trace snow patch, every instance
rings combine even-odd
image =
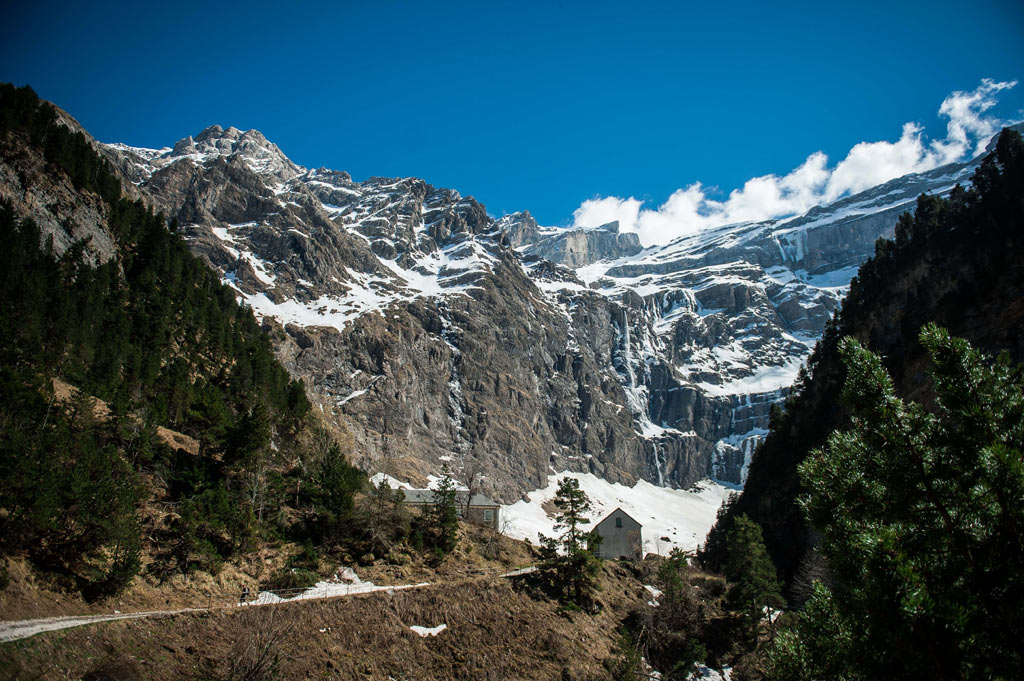
[[[421,637],[435,636],[447,629],[447,624],[441,624],[431,628],[417,625],[413,625],[408,628],[410,629]]]
[[[428,586],[428,581],[415,584],[391,585],[376,585],[370,581],[362,581],[351,568],[347,568],[341,573],[338,581],[321,581],[309,588],[301,591],[293,590],[261,591],[252,603],[258,605],[278,603],[286,601],[322,599],[381,591],[391,592]],[[287,597],[281,597],[278,593],[284,593]]]
[[[727,666],[720,671],[711,668],[702,663],[698,663],[694,671],[687,677],[687,681],[731,681],[732,668]]]
[[[655,587],[650,585],[644,585],[644,588],[651,594],[652,598],[647,604],[653,607],[658,607],[660,604],[658,600],[663,594],[663,592]]]
[[[351,400],[361,395],[365,394],[368,390],[363,389],[354,391],[336,403],[339,406],[343,405]]]
[[[382,480],[386,480],[389,486],[393,489],[406,489],[410,490],[415,489],[408,483],[397,479],[384,473],[380,472],[370,477],[370,482],[375,486],[379,485]]]

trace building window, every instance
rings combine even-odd
[[[493,522],[493,510],[489,509],[485,509],[483,512],[483,518],[484,522]]]
[[[615,527],[620,529],[623,525],[622,524],[622,518],[620,517],[616,517],[615,520]]]

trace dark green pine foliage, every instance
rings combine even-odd
[[[748,633],[756,640],[758,629],[766,608],[781,609],[785,603],[774,565],[770,559],[764,544],[761,528],[742,513],[736,518],[728,535],[725,561],[722,572],[730,583],[725,598],[732,608],[742,613],[748,627]]]
[[[754,455],[744,492],[719,517],[698,557],[706,567],[720,570],[724,562],[726,539],[736,516],[743,512],[763,528],[766,546],[786,586],[786,595],[792,604],[800,604],[808,597],[812,580],[822,572],[811,550],[816,533],[808,526],[796,501],[803,489],[796,469],[812,450],[822,446],[831,432],[849,426],[849,413],[839,400],[847,371],[838,351],[841,338],[852,335],[881,356],[899,391],[927,395],[926,365],[927,353],[917,337],[925,323],[936,322],[988,352],[1006,349],[1017,362],[1024,357],[1024,143],[1016,130],[1005,129],[972,178],[971,188],[955,187],[948,199],[921,195],[914,214],[900,217],[893,240],[878,239],[874,256],[862,265],[842,306],[807,361],[809,379],[794,385],[783,410],[773,412],[769,434]]]
[[[355,494],[363,489],[367,483],[365,474],[348,462],[338,442],[323,429],[316,429],[313,435],[318,455],[312,463],[314,488],[313,489],[313,521],[321,538],[336,541],[341,537],[352,516]]]
[[[38,228],[29,221],[17,224],[8,205],[0,206],[0,247],[4,248],[5,266],[0,278],[0,357],[7,366],[29,366],[41,374],[61,377],[86,392],[111,402],[122,398],[135,405],[144,404],[152,421],[204,439],[209,426],[215,438],[258,396],[265,402],[276,427],[290,431],[310,407],[300,383],[291,381],[275,357],[269,340],[249,310],[238,305],[233,292],[199,259],[189,253],[181,237],[168,229],[165,219],[140,203],[120,198],[120,183],[80,133],[73,133],[57,122],[53,107],[37,99],[30,89],[1,85],[0,90],[0,136],[23,136],[44,149],[48,161],[67,174],[79,189],[99,192],[109,212],[107,227],[117,242],[117,257],[95,267],[83,261],[84,244],[77,244],[58,259],[42,240]]]
[[[254,530],[256,522],[251,506],[237,504],[237,498],[220,484],[198,493],[184,497],[179,505],[179,516],[174,522],[173,530],[169,539],[170,553],[174,560],[174,568],[186,576],[197,569],[212,573],[218,572],[225,558],[249,548],[255,538]]]
[[[37,563],[82,582],[82,591],[101,596],[128,582],[137,566],[138,544],[135,510],[139,495],[134,473],[141,467],[158,470],[186,511],[180,522],[181,536],[196,535],[179,551],[186,556],[243,545],[246,532],[236,527],[252,510],[235,478],[251,477],[271,430],[284,437],[294,436],[309,408],[301,382],[292,382],[274,356],[270,342],[251,313],[202,261],[190,254],[180,236],[145,205],[122,198],[120,182],[84,137],[60,124],[53,106],[39,100],[31,89],[0,85],[0,151],[6,154],[28,147],[42,154],[52,175],[64,174],[80,192],[95,192],[104,202],[108,230],[117,248],[113,258],[96,266],[84,260],[85,243],[77,243],[58,257],[32,220],[17,221],[10,205],[0,201],[0,247],[5,257],[0,276],[0,456],[0,551],[29,553]],[[113,417],[102,423],[89,422],[85,405],[68,413],[53,397],[50,379],[59,378],[108,403]],[[205,455],[191,461],[169,456],[153,443],[156,424],[170,427],[200,439]],[[208,455],[227,448],[229,462],[247,470],[233,472]],[[255,431],[247,421],[256,411],[263,420]]]
[[[601,565],[592,550],[595,545],[593,534],[584,531],[583,526],[591,522],[586,516],[592,509],[589,498],[580,487],[578,479],[567,477],[560,482],[553,501],[557,509],[554,528],[563,531],[559,537],[546,537],[540,534],[541,550],[540,573],[550,588],[554,590],[561,602],[583,607],[588,605],[597,586],[596,577]]]
[[[457,483],[453,477],[447,463],[442,465],[441,476],[434,490],[434,500],[429,509],[429,534],[433,548],[441,555],[446,555],[455,549],[458,539]]]
[[[6,367],[0,368],[0,510],[0,549],[6,552],[28,549],[37,565],[62,577],[69,588],[79,589],[90,600],[116,593],[130,581],[139,567],[140,541],[135,506],[141,495],[135,474],[116,446],[111,424],[100,423],[93,415],[91,402],[79,397],[68,411],[55,407],[51,388],[37,376]]]
[[[836,586],[832,593],[819,585],[794,631],[786,635],[775,654],[777,679],[845,678],[1018,679],[1024,672],[1020,632],[1024,630],[1024,455],[1024,368],[1011,366],[1005,355],[994,363],[940,328],[930,324],[919,334],[932,359],[934,410],[900,399],[880,359],[850,338],[840,344],[848,375],[842,396],[853,414],[851,430],[835,433],[800,466],[809,494],[801,500],[809,519],[823,533],[820,549],[830,564]]]

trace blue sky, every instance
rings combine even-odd
[[[544,224],[568,225],[583,202],[612,197],[654,210],[696,183],[705,202],[697,213],[706,213],[754,176],[784,177],[819,151],[828,156],[822,167],[834,168],[858,142],[899,141],[907,122],[917,122],[921,144],[945,138],[947,118],[938,116],[939,105],[954,91],[973,92],[985,77],[998,83],[1024,79],[1024,3],[976,1],[968,5],[947,2],[769,3],[382,3],[253,3],[244,9],[216,3],[6,3],[0,14],[0,79],[33,86],[39,94],[65,108],[99,139],[151,147],[168,145],[213,123],[260,129],[298,164],[349,170],[357,180],[373,175],[416,176],[479,198],[494,216],[527,208]],[[1024,84],[985,94],[998,103],[984,114],[1002,120],[1024,118]]]

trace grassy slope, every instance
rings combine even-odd
[[[475,561],[449,561],[448,570],[434,575],[438,582],[423,589],[257,608],[225,608],[206,614],[105,623],[51,633],[0,646],[0,679],[73,679],[104,670],[110,675],[93,678],[152,679],[226,678],[229,661],[243,659],[243,650],[259,642],[261,635],[281,635],[273,650],[283,657],[279,679],[333,678],[402,679],[523,679],[568,677],[578,679],[609,678],[601,663],[611,655],[617,629],[630,610],[642,605],[650,596],[629,569],[617,563],[605,563],[601,575],[600,614],[562,613],[552,601],[535,599],[513,587],[512,581],[494,576],[457,576]],[[444,623],[449,628],[435,637],[421,638],[408,628],[413,625],[431,627]]]

